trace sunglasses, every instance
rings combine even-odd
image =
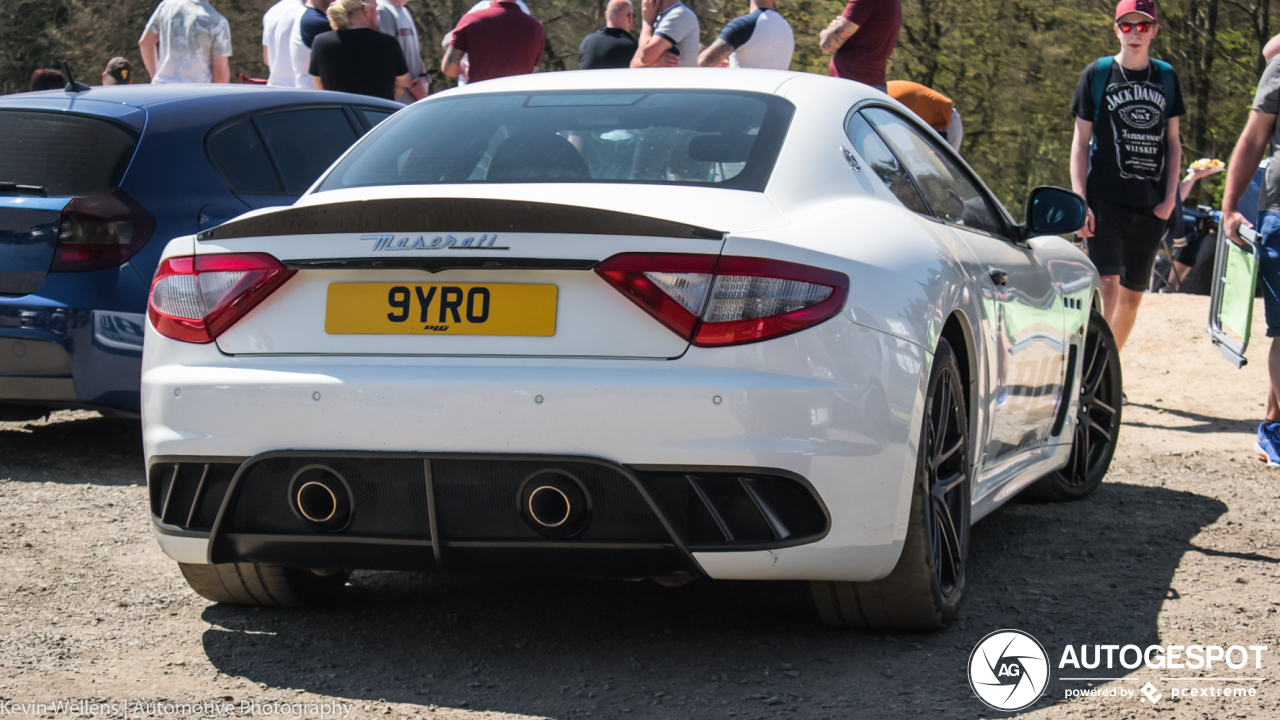
[[[1136,23],[1128,22],[1117,22],[1114,24],[1125,34],[1136,31],[1142,34],[1149,33],[1155,24],[1153,21],[1145,21]]]

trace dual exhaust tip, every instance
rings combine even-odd
[[[582,482],[571,474],[554,469],[536,471],[523,481],[517,494],[517,510],[525,522],[535,531],[549,538],[572,538],[584,532],[591,519],[591,498]],[[350,525],[353,513],[354,501],[349,485],[338,472],[324,465],[309,465],[296,472],[289,486],[290,507],[298,517],[315,529],[327,532],[340,532]]]

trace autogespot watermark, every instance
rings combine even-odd
[[[353,703],[265,701],[247,700],[232,702],[222,700],[200,701],[170,701],[137,699],[118,701],[83,699],[58,699],[60,700],[23,702],[10,700],[0,700],[0,716],[61,716],[106,718],[205,717],[251,717],[341,719],[350,717]]]
[[[1004,629],[989,634],[976,645],[969,658],[968,675],[971,687],[982,702],[995,710],[1016,711],[1028,707],[1040,699],[1046,691],[1053,669],[1057,670],[1058,680],[1069,685],[1062,690],[1062,698],[1113,698],[1154,705],[1166,698],[1252,698],[1257,696],[1258,683],[1263,682],[1263,658],[1270,648],[1260,645],[1175,644],[1141,646],[1134,644],[1069,644],[1064,647],[1054,669],[1045,648],[1031,635],[1020,630]],[[1131,679],[1113,674],[1117,669],[1136,670],[1140,668],[1167,672],[1196,671],[1198,675],[1168,675],[1159,677],[1160,687],[1152,681],[1142,681],[1141,688],[1118,685],[1095,687],[1092,683],[1106,683]]]

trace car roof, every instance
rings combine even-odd
[[[440,94],[451,95],[502,92],[531,91],[635,89],[656,90],[714,90],[763,93],[782,95],[782,86],[811,85],[817,87],[838,88],[846,92],[855,86],[869,97],[881,96],[875,89],[848,80],[807,73],[774,70],[706,68],[654,68],[649,69],[585,70],[539,73],[489,80],[471,84]]]
[[[59,104],[66,106],[81,101],[83,106],[75,109],[91,113],[96,103],[124,105],[151,110],[164,105],[200,99],[209,99],[215,101],[238,101],[240,107],[245,107],[244,102],[263,108],[278,104],[321,103],[361,104],[395,109],[403,106],[393,101],[375,97],[330,91],[234,84],[139,84],[132,85],[98,86],[81,93],[68,93],[63,90],[54,90],[13,94],[0,97],[0,107],[48,107]]]

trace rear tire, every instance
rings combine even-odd
[[[970,517],[970,443],[963,385],[957,362],[947,341],[941,340],[935,354],[926,397],[925,412],[907,533],[898,563],[888,577],[872,582],[811,582],[814,601],[822,620],[828,625],[879,630],[935,630],[947,627],[954,619],[963,594],[966,573]]]
[[[1031,499],[1057,502],[1080,500],[1090,495],[1098,488],[1107,472],[1114,455],[1121,423],[1122,403],[1122,377],[1119,354],[1115,349],[1114,337],[1102,315],[1094,311],[1090,316],[1082,354],[1083,360],[1078,407],[1070,459],[1065,467],[1042,478],[1026,490],[1023,495]]]
[[[345,571],[322,575],[310,570],[252,563],[196,564],[179,563],[181,571],[189,585],[196,593],[211,601],[228,604],[287,607],[298,607],[325,605],[336,601],[350,574]]]

